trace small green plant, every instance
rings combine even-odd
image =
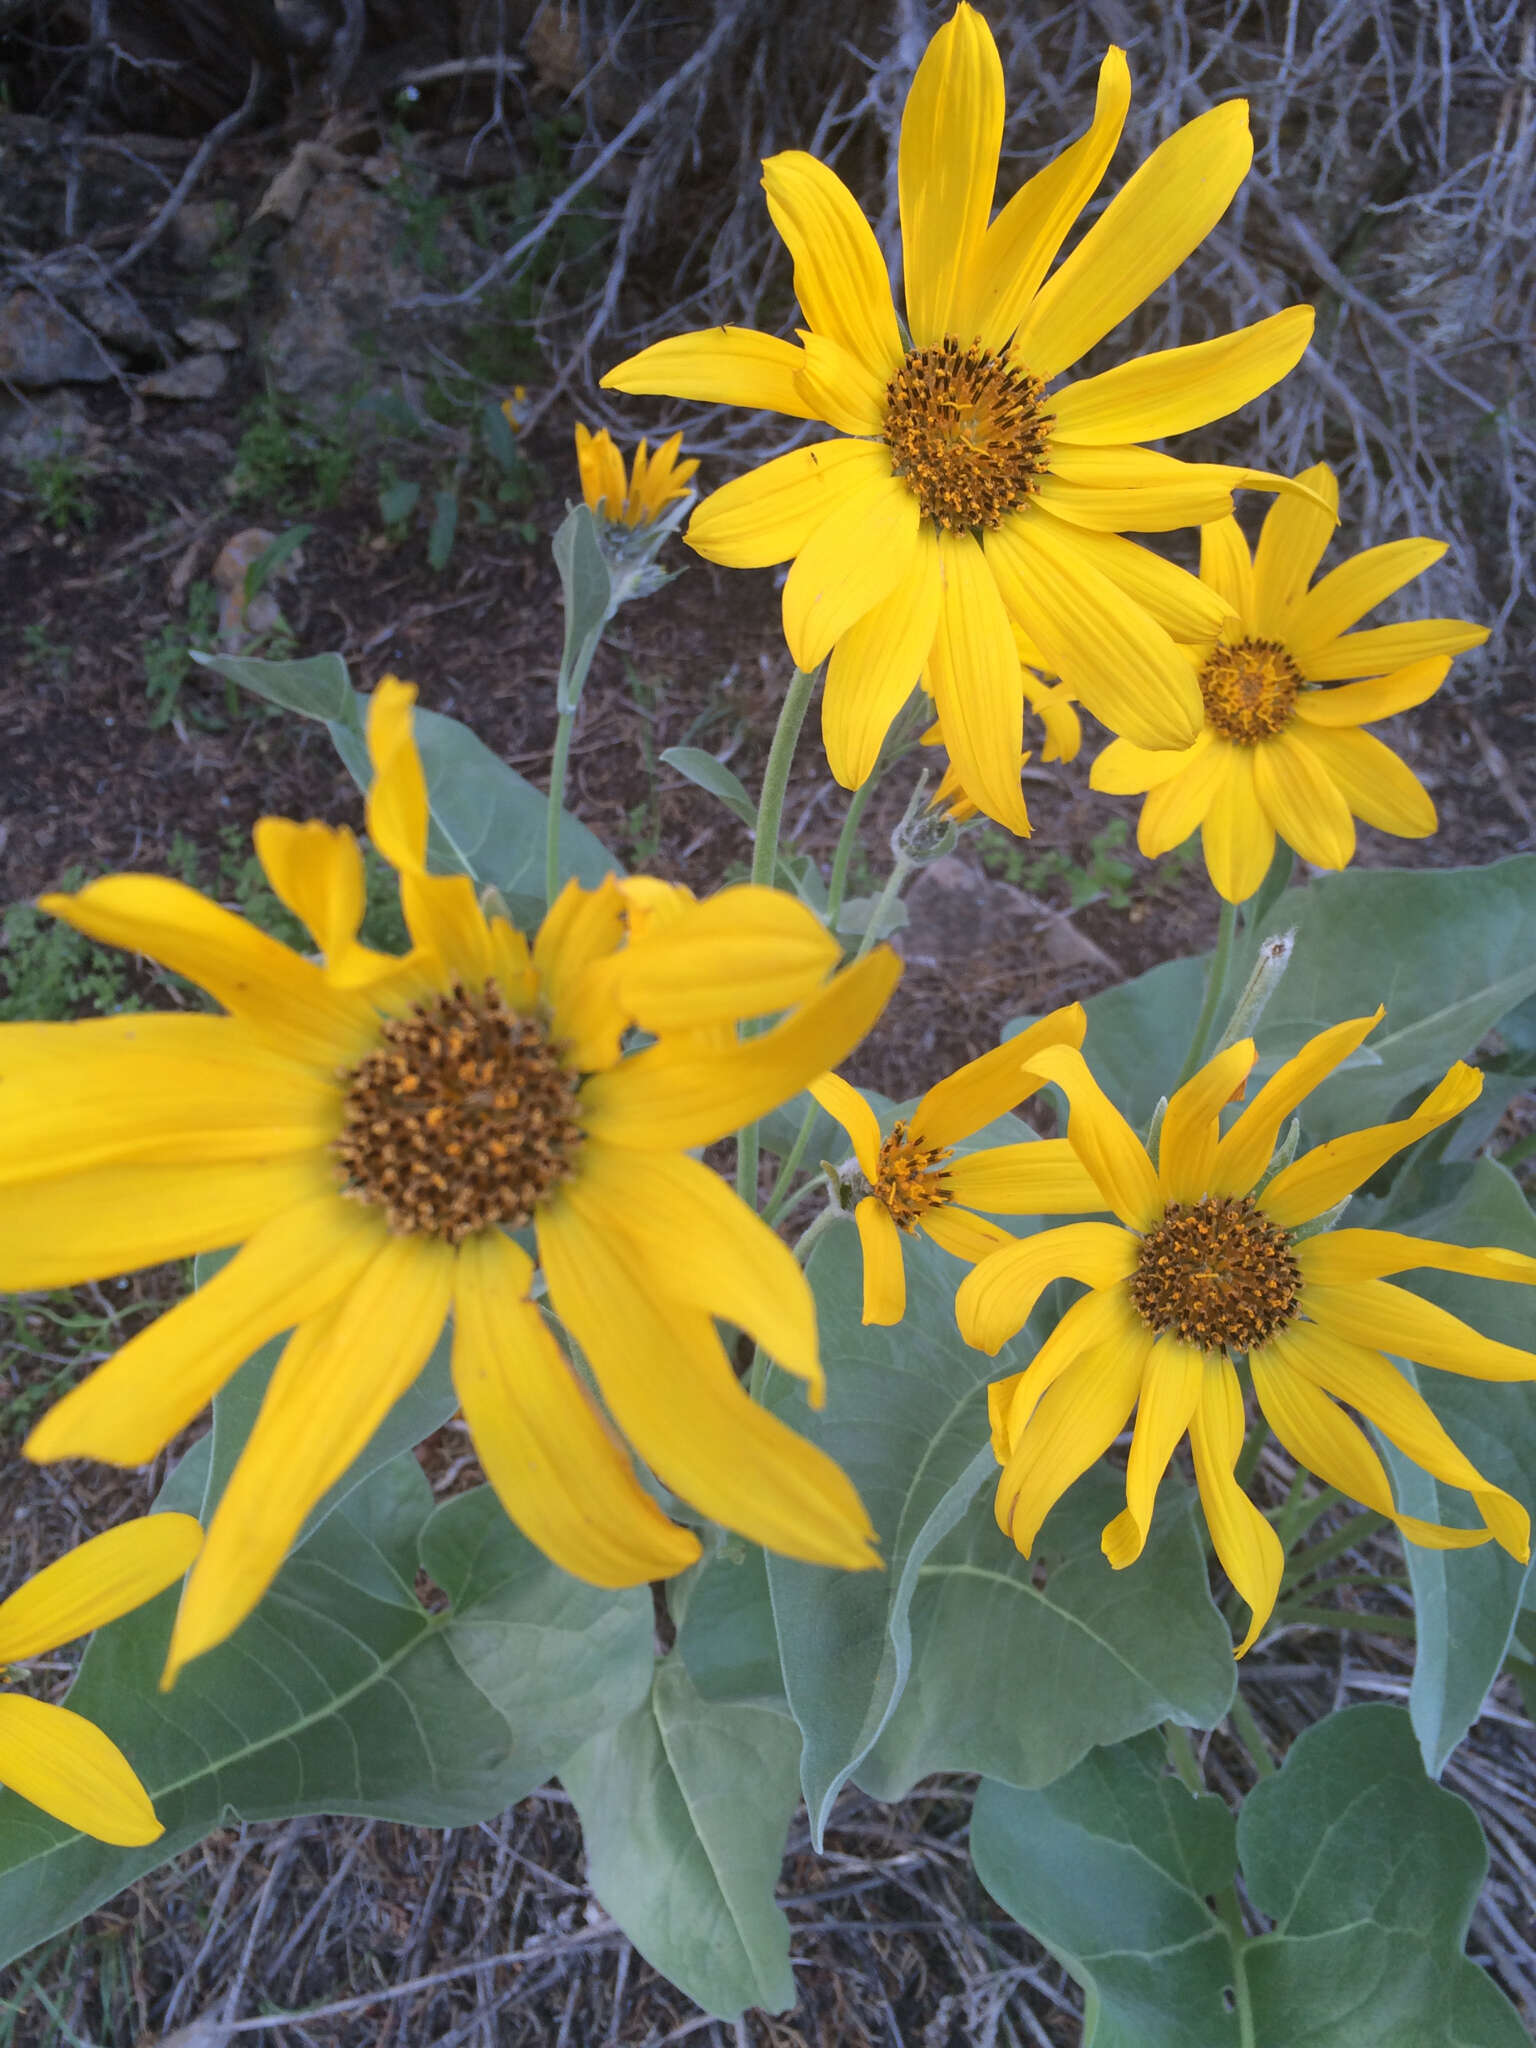
[[[285,514],[335,506],[352,475],[357,457],[356,438],[350,423],[351,406],[345,404],[330,421],[317,421],[302,407],[268,392],[255,404],[238,446],[230,486],[236,500],[270,506]]]
[[[72,649],[66,644],[51,639],[45,626],[38,621],[23,627],[21,667],[32,670],[43,670],[58,680],[67,679],[72,665]]]
[[[132,963],[126,955],[98,944],[23,901],[9,906],[0,922],[0,1021],[27,1020],[58,1021],[81,1016],[145,1007],[135,990]],[[61,890],[77,889],[86,878],[83,868],[72,867],[60,879]]]
[[[100,508],[84,486],[85,473],[78,459],[60,446],[53,454],[22,464],[23,470],[38,506],[40,519],[57,533],[65,533],[75,528],[89,532],[97,523]]]
[[[212,645],[218,626],[218,600],[211,584],[199,578],[188,588],[186,617],[170,620],[144,648],[143,665],[150,726],[158,730],[183,715],[206,730],[221,729],[225,721],[205,703],[183,698],[184,685],[198,673],[189,658],[189,649]]]
[[[985,871],[998,878],[1039,895],[1055,885],[1066,893],[1068,909],[1075,911],[1101,901],[1117,912],[1130,911],[1140,897],[1160,895],[1176,884],[1197,854],[1193,843],[1177,849],[1154,866],[1144,867],[1124,857],[1131,831],[1125,818],[1115,818],[1091,838],[1086,861],[1079,862],[1059,847],[1037,852],[995,827],[984,828],[978,835],[978,852]]]

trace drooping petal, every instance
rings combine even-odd
[[[1093,1290],[1071,1305],[1037,1352],[1028,1367],[988,1391],[993,1415],[995,1440],[1001,1444],[1000,1461],[1020,1444],[1041,1397],[1073,1363],[1114,1347],[1143,1357],[1152,1335],[1135,1310],[1127,1287],[1123,1283]]]
[[[1209,1193],[1231,1197],[1248,1195],[1269,1165],[1281,1126],[1305,1097],[1354,1051],[1381,1019],[1385,1012],[1380,1007],[1370,1015],[1341,1022],[1312,1037],[1299,1052],[1274,1072],[1221,1139],[1209,1178]]]
[[[71,1642],[141,1606],[181,1578],[201,1548],[202,1530],[195,1517],[176,1512],[142,1516],[95,1536],[41,1570],[0,1604],[0,1666],[25,1662]],[[4,1781],[3,1756],[0,1752],[0,1782]]]
[[[959,1156],[945,1165],[945,1178],[953,1200],[992,1215],[1092,1214],[1105,1206],[1099,1188],[1066,1139],[1049,1139],[991,1148]]]
[[[1180,758],[1183,764],[1177,774],[1159,782],[1149,791],[1138,820],[1137,841],[1139,850],[1149,859],[1156,859],[1180,845],[1203,824],[1230,771],[1234,746],[1206,729],[1196,747]]]
[[[1088,131],[1018,189],[988,229],[963,281],[954,316],[956,334],[978,335],[984,347],[997,353],[1006,347],[1056,254],[1101,180],[1119,140],[1130,99],[1130,78],[1124,52],[1112,45],[1100,66],[1094,118]]]
[[[1536,1380],[1536,1353],[1487,1338],[1454,1315],[1383,1279],[1335,1287],[1306,1283],[1299,1300],[1302,1311],[1330,1335],[1412,1360],[1418,1364],[1480,1380],[1511,1382]]]
[[[861,1320],[864,1325],[891,1326],[900,1323],[905,1313],[906,1291],[902,1234],[886,1206],[877,1196],[867,1195],[855,1206],[854,1217],[862,1253],[863,1297]]]
[[[1295,658],[1304,677],[1311,682],[1328,682],[1383,675],[1435,655],[1453,655],[1481,645],[1488,639],[1488,628],[1458,619],[1434,618],[1383,626],[1341,636]]]
[[[1030,1555],[1045,1517],[1077,1479],[1099,1460],[1126,1424],[1139,1392],[1144,1362],[1153,1341],[1151,1331],[1141,1328],[1129,1342],[1116,1338],[1093,1353],[1084,1353],[1041,1397],[1027,1429],[1018,1440],[999,1481],[996,1509],[998,1522],[1024,1556]]]
[[[1252,154],[1246,103],[1235,99],[1212,108],[1175,132],[1144,161],[1031,303],[1016,332],[1015,353],[1037,376],[1048,382],[1079,359],[1162,284],[1207,235],[1225,211],[1247,171]]]
[[[1371,723],[1428,700],[1439,688],[1449,671],[1451,657],[1442,655],[1411,664],[1385,677],[1299,692],[1294,707],[1296,716],[1310,727],[1351,728]]]
[[[590,890],[571,877],[550,906],[535,938],[532,957],[552,1041],[565,1047],[570,1065],[588,1071],[601,1071],[617,1061],[621,1035],[631,1019],[615,992],[618,964],[614,959],[625,934],[625,900],[617,880],[609,875]]]
[[[1056,1009],[989,1052],[974,1059],[928,1089],[912,1116],[912,1133],[928,1145],[943,1147],[964,1139],[1016,1106],[1039,1085],[1028,1072],[1030,1058],[1039,1047],[1062,1044],[1080,1048],[1086,1029],[1086,1017],[1081,1005],[1074,1003]]]
[[[620,1006],[643,1030],[657,1034],[778,1012],[807,997],[823,984],[840,960],[842,948],[808,907],[783,891],[751,884],[736,884],[694,904],[665,929],[627,947],[615,962],[614,983]]]
[[[918,1229],[951,1255],[962,1259],[972,1265],[1014,1241],[1010,1232],[952,1201],[928,1210],[919,1220]]]
[[[821,522],[797,555],[783,589],[782,612],[786,641],[798,668],[814,669],[829,653],[838,638],[884,599],[917,568],[921,511],[916,496],[887,470],[870,475],[835,512]]]
[[[99,1728],[71,1710],[16,1693],[0,1695],[0,1782],[57,1820],[94,1839],[117,1846],[136,1847],[155,1841],[164,1831],[147,1793],[121,1751]]]
[[[1243,328],[1201,343],[1156,352],[1052,392],[1049,402],[1054,419],[1053,458],[1062,443],[1104,444],[1142,442],[1195,428],[1232,413],[1279,381],[1298,363],[1311,338],[1314,316],[1310,306],[1294,306]]]
[[[1206,523],[1231,514],[1232,492],[1246,473],[1223,465],[1186,463],[1137,448],[1064,447],[1052,450],[1050,473],[1041,479],[1036,494],[1037,505],[1072,527],[1118,534],[1126,532],[1162,532]]]
[[[1456,1062],[1415,1112],[1402,1119],[1341,1135],[1317,1147],[1285,1167],[1263,1192],[1263,1210],[1283,1228],[1291,1229],[1338,1205],[1389,1159],[1456,1116],[1478,1098],[1483,1084],[1483,1074],[1465,1063]]]
[[[1125,738],[1114,738],[1097,756],[1090,769],[1090,787],[1096,791],[1113,794],[1143,794],[1175,778],[1192,764],[1195,749],[1153,751],[1139,747]]]
[[[1347,867],[1355,851],[1355,830],[1349,807],[1315,752],[1297,738],[1289,727],[1251,748],[1256,797],[1278,833],[1303,858],[1320,867],[1336,870]]]
[[[851,1483],[832,1459],[751,1400],[731,1369],[709,1317],[654,1297],[645,1270],[585,1212],[578,1183],[569,1183],[564,1200],[546,1205],[537,1218],[539,1249],[554,1306],[590,1364],[614,1421],[663,1483],[698,1510],[766,1547],[815,1562],[857,1570],[875,1565],[874,1531]]]
[[[1160,627],[1104,573],[1094,552],[1079,545],[1088,536],[1028,507],[985,535],[985,553],[1007,606],[1041,647],[1051,667],[1070,685],[1084,706],[1112,730],[1148,748],[1189,747],[1202,727],[1203,708],[1192,664]]]
[[[1240,1091],[1255,1062],[1256,1050],[1252,1039],[1243,1039],[1212,1057],[1170,1098],[1159,1136],[1159,1188],[1166,1203],[1193,1203],[1206,1194],[1218,1147],[1220,1110]]]
[[[1202,526],[1200,533],[1200,578],[1222,595],[1240,617],[1246,619],[1251,615],[1253,603],[1253,562],[1247,541],[1236,519],[1230,517]]]
[[[1203,854],[1212,883],[1227,902],[1242,904],[1260,888],[1274,856],[1276,836],[1272,823],[1257,798],[1253,765],[1256,748],[1231,747],[1225,750],[1224,771],[1215,788],[1201,826]]]
[[[833,515],[842,515],[850,501],[874,479],[891,475],[889,451],[868,441],[842,439],[813,443],[776,458],[721,487],[694,508],[686,533],[687,543],[706,559],[734,568],[761,568],[791,560],[807,545],[812,534]]]
[[[743,327],[718,326],[668,338],[620,362],[600,379],[601,387],[637,395],[656,395],[741,406],[806,419],[818,417],[799,386],[798,374],[805,362],[802,350],[788,341]]]
[[[1251,1609],[1251,1626],[1234,1652],[1239,1657],[1246,1653],[1266,1625],[1279,1593],[1284,1567],[1284,1551],[1270,1523],[1236,1483],[1233,1471],[1245,1437],[1242,1395],[1234,1369],[1225,1356],[1206,1358],[1201,1397],[1190,1419],[1189,1433],[1198,1490],[1214,1549],[1234,1588]]]
[[[1076,528],[1070,536],[1073,556],[1079,563],[1098,570],[1116,589],[1181,645],[1213,641],[1230,620],[1233,609],[1226,596],[1191,573],[1125,536]],[[1026,657],[1034,667],[1049,665]]]
[[[351,830],[314,821],[298,822],[269,815],[258,820],[253,830],[253,843],[264,872],[279,900],[306,926],[332,970],[352,949],[366,906],[366,883],[361,850]]]
[[[822,699],[822,733],[829,766],[842,787],[857,788],[869,777],[893,720],[910,697],[927,662],[937,628],[943,587],[937,534],[925,521],[920,527],[912,567],[891,592],[838,638],[829,658]]]
[[[242,1242],[273,1216],[335,1188],[327,1162],[314,1154],[255,1161],[217,1167],[113,1164],[73,1174],[63,1180],[0,1187],[0,1288],[21,1291],[71,1286]]]
[[[810,327],[834,338],[884,384],[893,374],[904,356],[887,271],[875,236],[851,192],[831,168],[804,151],[787,151],[764,160],[762,181],[771,217],[793,260],[795,294]]]
[[[685,1150],[706,1145],[775,1108],[842,1061],[875,1022],[900,977],[901,962],[884,946],[845,970],[768,1032],[716,1051],[660,1042],[586,1082],[580,1104],[587,1131],[598,1140],[639,1150]]]
[[[1288,644],[1298,659],[1320,650],[1351,628],[1369,611],[1439,561],[1446,551],[1445,542],[1421,538],[1391,542],[1363,551],[1338,565],[1310,589],[1297,594],[1287,626]]]
[[[956,1299],[956,1322],[966,1342],[992,1356],[1023,1327],[1047,1286],[1060,1277],[1074,1278],[1097,1290],[1127,1279],[1136,1269],[1139,1247],[1135,1234],[1108,1223],[1076,1222],[1017,1240],[980,1262],[961,1283]]]
[[[1023,727],[1022,671],[1007,615],[989,560],[970,532],[944,532],[937,539],[944,588],[927,675],[954,770],[968,796],[994,820],[1023,837],[1031,831],[1018,777]]]
[[[1335,1287],[1412,1270],[1431,1269],[1536,1286],[1536,1258],[1504,1247],[1464,1247],[1385,1230],[1340,1228],[1300,1242],[1294,1252],[1305,1281]]]
[[[1438,821],[1434,801],[1405,762],[1373,734],[1355,728],[1337,729],[1311,725],[1292,729],[1293,742],[1311,754],[1352,812],[1365,823],[1405,838],[1425,837],[1435,831]]]
[[[1061,1088],[1071,1106],[1067,1138],[1103,1193],[1108,1206],[1133,1230],[1145,1230],[1161,1217],[1164,1208],[1155,1171],[1141,1143],[1119,1110],[1110,1102],[1079,1052],[1065,1046],[1044,1047],[1031,1054],[1031,1071]]]
[[[1156,1495],[1177,1445],[1186,1432],[1204,1386],[1204,1355],[1167,1333],[1153,1342],[1144,1364],[1133,1437],[1127,1464],[1126,1509],[1104,1529],[1102,1551],[1114,1569],[1123,1569],[1140,1557],[1150,1531]]]
[[[955,331],[955,309],[965,279],[981,248],[992,204],[1005,111],[1002,67],[990,28],[983,17],[962,0],[952,17],[934,34],[916,70],[902,116],[898,152],[898,181],[908,323],[916,347],[933,347]]]
[[[1027,710],[1039,719],[1045,730],[1045,738],[1041,753],[1042,762],[1074,761],[1081,750],[1083,736],[1081,722],[1068,687],[1060,683],[1052,685],[1039,681],[1027,665],[1021,678]],[[1015,626],[1016,643],[1026,637]]]
[[[139,1333],[49,1410],[26,1438],[25,1455],[39,1462],[87,1456],[124,1467],[145,1463],[198,1415],[241,1364],[269,1339],[321,1312],[350,1287],[385,1241],[386,1227],[380,1211],[342,1200],[334,1188],[272,1216],[212,1278]]]
[[[1293,608],[1301,600],[1337,526],[1338,489],[1336,477],[1327,463],[1318,463],[1296,478],[1324,503],[1291,492],[1277,496],[1267,512],[1253,557],[1253,604],[1248,616],[1253,631],[1262,637],[1289,639]]]
[[[181,1600],[161,1685],[168,1688],[186,1662],[226,1639],[258,1604],[280,1568],[310,1509],[363,1451],[391,1408],[415,1381],[442,1329],[451,1304],[455,1256],[449,1245],[418,1237],[389,1238],[345,1297],[297,1330],[279,1359],[253,1428],[216,1510]]]
[[[672,1523],[638,1481],[632,1465],[527,1295],[533,1263],[519,1246],[495,1230],[478,1233],[461,1247],[455,1273],[452,1373],[456,1392],[485,1474],[512,1521],[561,1568],[591,1584],[621,1588],[671,1576],[697,1560],[700,1547],[694,1534]]]
[[[810,1082],[808,1091],[820,1107],[840,1124],[851,1142],[857,1162],[866,1179],[873,1181],[877,1172],[881,1138],[879,1126],[873,1111],[861,1093],[835,1073],[827,1073]]]

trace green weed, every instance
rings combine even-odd
[[[23,627],[21,666],[28,669],[41,669],[59,681],[67,679],[72,665],[73,651],[68,645],[50,640],[46,627],[38,621]]]
[[[51,455],[22,464],[22,468],[37,504],[40,519],[56,532],[66,533],[75,527],[88,532],[97,524],[100,508],[85,487],[85,472],[75,456],[61,448]]]
[[[199,672],[190,659],[191,647],[208,648],[215,638],[218,622],[218,600],[212,585],[199,578],[188,588],[186,617],[169,621],[143,649],[143,666],[150,727],[159,729],[183,715],[206,730],[219,730],[227,722],[200,699],[183,700],[184,685]],[[226,693],[231,717],[236,714],[237,704],[232,684]]]
[[[1084,863],[1058,847],[1037,851],[994,826],[984,827],[977,836],[977,850],[985,872],[1036,895],[1065,892],[1068,909],[1075,911],[1101,900],[1115,912],[1128,912],[1139,899],[1159,895],[1176,885],[1198,854],[1195,841],[1178,848],[1152,867],[1124,857],[1131,831],[1125,818],[1115,818],[1092,837]]]
[[[332,419],[319,422],[301,406],[268,391],[254,406],[238,445],[229,487],[236,500],[269,506],[284,514],[330,508],[338,502],[354,470],[358,454],[349,405],[343,405]]]

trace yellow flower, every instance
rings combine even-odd
[[[1280,1444],[1325,1482],[1392,1520],[1412,1542],[1452,1549],[1494,1540],[1522,1562],[1529,1556],[1529,1514],[1477,1472],[1386,1353],[1478,1379],[1536,1379],[1536,1355],[1493,1341],[1383,1277],[1421,1267],[1536,1284],[1536,1259],[1504,1249],[1449,1246],[1388,1231],[1328,1228],[1325,1219],[1390,1157],[1462,1111],[1480,1094],[1482,1075],[1458,1063],[1410,1117],[1332,1139],[1268,1177],[1280,1128],[1307,1094],[1363,1041],[1383,1012],[1320,1032],[1274,1074],[1222,1135],[1219,1111],[1242,1089],[1255,1058],[1251,1040],[1219,1053],[1170,1099],[1154,1163],[1076,1051],[1062,1046],[1033,1053],[1030,1072],[1061,1087],[1070,1102],[1069,1142],[1120,1223],[1082,1221],[1017,1242],[978,1264],[957,1293],[957,1318],[966,1339],[992,1354],[1019,1329],[1052,1279],[1071,1276],[1092,1290],[1071,1307],[1027,1368],[990,1388],[994,1448],[1004,1468],[995,1505],[999,1524],[1027,1556],[1047,1512],[1137,1414],[1127,1473],[1127,1509],[1104,1530],[1103,1551],[1117,1569],[1141,1554],[1163,1472],[1186,1429],[1211,1541],[1231,1581],[1253,1612],[1241,1655],[1263,1629],[1279,1591],[1284,1559],[1277,1535],[1232,1476],[1245,1433],[1244,1398],[1231,1354],[1246,1354],[1258,1403]],[[1355,1410],[1430,1474],[1470,1493],[1483,1527],[1449,1529],[1399,1513],[1379,1455],[1339,1403]]]
[[[0,1286],[56,1287],[224,1245],[244,1246],[210,1282],[130,1342],[35,1426],[27,1455],[141,1463],[190,1422],[257,1345],[290,1330],[258,1419],[217,1509],[179,1613],[168,1673],[225,1637],[261,1598],[314,1502],[345,1472],[419,1373],[451,1311],[453,1381],[487,1475],[514,1521],[560,1565],[595,1584],[626,1585],[682,1570],[699,1546],[657,1506],[530,1298],[535,1262],[512,1232],[531,1227],[550,1303],[590,1365],[609,1415],[662,1483],[701,1512],[770,1547],[849,1569],[872,1563],[868,1517],[840,1468],[746,1397],[716,1334],[715,1316],[746,1330],[821,1397],[813,1297],[787,1247],[690,1153],[776,1106],[852,1048],[884,1006],[900,970],[887,948],[834,977],[837,944],[793,898],[747,885],[677,909],[627,945],[622,886],[566,887],[530,944],[502,918],[483,914],[472,881],[426,871],[427,793],[411,730],[413,687],[385,678],[369,706],[369,832],[398,874],[413,950],[403,960],[372,953],[355,938],[365,902],[361,852],[347,830],[264,818],[255,843],[274,890],[312,932],[324,964],[302,957],[186,887],[157,877],[113,876],[44,906],[85,934],[141,952],[199,983],[229,1014],[128,1017],[0,1031],[7,1118],[0,1167]],[[781,1010],[781,1022],[740,1043],[719,1028]],[[620,1041],[633,1025],[657,1042],[626,1057]]]
[[[1065,683],[1045,681],[1033,671],[1043,660],[1016,624],[1013,633],[1023,663],[1022,684],[1026,709],[1038,719],[1045,732],[1040,756],[1044,763],[1074,760],[1081,749],[1082,729],[1071,689]],[[982,807],[964,790],[954,765],[950,760],[930,802],[930,809],[941,809],[957,823],[971,822],[979,815]],[[937,722],[922,735],[920,743],[928,748],[945,746],[942,726]],[[1019,753],[1020,770],[1032,759],[1032,749]]]
[[[698,460],[677,461],[682,439],[681,432],[675,433],[650,456],[645,438],[640,441],[633,461],[632,478],[627,479],[623,457],[605,428],[593,435],[582,422],[575,423],[576,452],[585,503],[596,517],[632,528],[654,522],[668,504],[688,496],[690,480],[698,469]]]
[[[1223,215],[1252,159],[1246,103],[1231,100],[1190,121],[1146,160],[1060,266],[1050,268],[1117,146],[1131,92],[1124,52],[1112,47],[1101,68],[1096,113],[1088,133],[1022,186],[989,224],[1005,113],[1002,66],[987,22],[964,3],[928,45],[906,103],[897,158],[908,320],[900,324],[876,238],[849,190],[826,165],[798,150],[768,158],[763,179],[770,214],[793,259],[795,291],[805,322],[799,343],[721,326],[666,340],[621,363],[602,380],[611,389],[749,406],[828,423],[841,437],[805,445],[724,486],[695,510],[686,537],[706,558],[739,568],[793,561],[782,599],[787,645],[803,671],[830,657],[823,700],[823,737],[834,776],[851,788],[867,779],[892,720],[925,670],[962,784],[990,815],[1019,833],[1029,829],[1016,775],[1023,695],[1010,611],[1091,712],[1146,747],[1187,745],[1199,728],[1200,697],[1166,627],[1186,639],[1215,633],[1227,608],[1212,591],[1120,536],[1203,523],[1230,510],[1234,485],[1281,481],[1227,466],[1187,464],[1135,444],[1205,424],[1256,397],[1292,369],[1311,336],[1311,309],[1293,307],[1237,333],[1152,356],[1047,390],[1166,280]]]
[[[1437,828],[1434,803],[1407,765],[1363,726],[1427,700],[1443,682],[1453,655],[1486,641],[1486,628],[1456,619],[1427,619],[1350,632],[1363,615],[1441,558],[1446,544],[1418,537],[1372,548],[1345,561],[1311,585],[1334,525],[1319,503],[1298,495],[1278,498],[1266,517],[1255,554],[1230,516],[1201,529],[1201,577],[1235,612],[1219,631],[1189,651],[1205,711],[1202,729],[1187,750],[1150,753],[1123,736],[1112,741],[1092,765],[1091,787],[1114,794],[1149,794],[1137,826],[1140,849],[1155,859],[1200,829],[1206,865],[1217,891],[1234,904],[1248,899],[1263,881],[1278,835],[1316,867],[1343,869],[1356,848],[1354,817],[1397,836],[1423,837]],[[1328,505],[1337,505],[1337,481],[1324,463],[1297,478]]]
[[[42,1570],[0,1605],[0,1669],[39,1657],[133,1610],[180,1579],[198,1552],[203,1532],[194,1517],[168,1513],[139,1518],[97,1536]],[[98,1727],[70,1710],[17,1693],[0,1693],[0,1782],[69,1827],[112,1845],[141,1846],[164,1833],[147,1793],[122,1752]]]
[[[902,1237],[919,1230],[946,1251],[973,1263],[1016,1240],[982,1214],[1083,1213],[1103,1206],[1096,1185],[1065,1140],[1029,1141],[954,1156],[953,1146],[1013,1108],[1042,1084],[1032,1069],[1032,1056],[1040,1047],[1081,1045],[1086,1022],[1082,1006],[1075,1003],[1053,1013],[930,1088],[913,1111],[884,1137],[865,1098],[834,1073],[814,1081],[809,1092],[846,1131],[868,1188],[854,1212],[864,1256],[864,1324],[896,1325],[906,1312]]]

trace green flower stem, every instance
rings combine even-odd
[[[1354,1516],[1338,1530],[1316,1545],[1307,1547],[1288,1565],[1286,1577],[1296,1583],[1315,1575],[1322,1567],[1387,1527],[1386,1517],[1367,1511]]]
[[[546,828],[545,865],[545,886],[546,906],[552,905],[559,890],[559,850],[560,826],[575,713],[574,709],[559,713],[552,757]]]
[[[751,877],[753,883],[772,887],[776,875],[782,813],[794,752],[815,685],[817,671],[795,671],[782,704],[764,774],[758,809]],[[738,1133],[736,1185],[739,1197],[755,1210],[758,1206],[759,1124],[755,1119]]]
[[[862,960],[871,950],[888,912],[899,898],[902,889],[915,864],[903,854],[898,854],[879,896],[872,908],[854,960]]]
[[[828,925],[835,933],[846,890],[848,872],[862,817],[879,775],[881,763],[877,761],[875,767],[863,784],[853,792],[833,859],[829,883],[827,918]]]
[[[1239,1689],[1235,1695],[1229,1717],[1232,1732],[1252,1763],[1259,1779],[1275,1775],[1277,1767],[1250,1707]]]
[[[793,1246],[793,1254],[803,1267],[807,1262],[812,1248],[823,1233],[842,1216],[842,1212],[830,1203],[810,1223]],[[761,1345],[756,1345],[748,1377],[748,1391],[751,1398],[760,1402],[772,1362]]]
[[[1224,992],[1236,925],[1236,906],[1222,900],[1217,941],[1209,972],[1203,1004],[1184,1065],[1175,1085],[1182,1086],[1200,1066]]]
[[[790,1150],[783,1160],[763,1211],[764,1220],[772,1223],[787,1205],[789,1185],[805,1154],[818,1112],[818,1106],[813,1098],[808,1105]]]
[[[1165,1745],[1170,1764],[1188,1791],[1197,1795],[1204,1791],[1203,1776],[1187,1729],[1179,1724],[1167,1722],[1162,1725]]]
[[[1217,1915],[1224,1925],[1231,1945],[1233,1981],[1237,2005],[1236,2010],[1241,2048],[1258,2048],[1258,2037],[1256,2032],[1250,1992],[1247,1984],[1243,1956],[1248,1937],[1235,1886],[1229,1886],[1213,1896],[1213,1904]]]

